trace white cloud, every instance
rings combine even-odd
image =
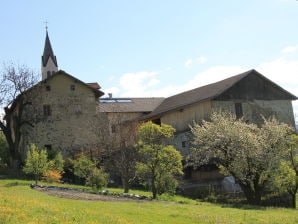
[[[283,49],[282,52],[283,53],[290,53],[297,52],[298,50],[298,45],[294,46],[289,46]]]
[[[186,68],[190,68],[193,64],[202,64],[206,62],[207,60],[207,58],[205,57],[200,57],[193,59],[189,59],[185,62],[185,66]]]
[[[205,57],[200,57],[196,59],[196,60],[198,64],[202,64],[206,62],[207,60],[207,58]]]
[[[192,59],[188,59],[185,63],[185,67],[188,68],[190,68],[193,62],[193,60]]]
[[[121,76],[119,82],[119,88],[122,90],[120,94],[122,96],[132,96],[136,97],[147,96],[149,97],[153,88],[160,83],[159,79],[157,77],[158,72],[155,72],[143,71],[141,72],[136,72],[126,73]]]

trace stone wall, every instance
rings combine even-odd
[[[95,144],[97,140],[94,130],[97,119],[96,111],[98,103],[97,102],[93,91],[85,85],[67,76],[61,75],[55,75],[55,76],[37,85],[27,93],[28,98],[32,99],[32,106],[26,110],[27,115],[31,116],[31,120],[33,120],[34,127],[27,127],[23,129],[24,134],[23,146],[27,148],[29,144],[34,143],[41,147],[49,147],[57,150],[61,150],[65,157],[81,150],[87,150]]]

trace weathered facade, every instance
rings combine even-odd
[[[99,97],[103,95],[101,91],[90,86],[84,83],[70,75],[62,71],[58,71],[29,90],[25,94],[28,102],[33,103],[26,108],[25,114],[28,120],[32,121],[33,127],[26,125],[22,131],[26,133],[23,138],[23,147],[28,147],[29,144],[34,143],[41,147],[45,147],[49,149],[61,150],[65,156],[70,155],[78,151],[96,144],[97,140],[94,130],[97,119],[98,105]]]
[[[193,122],[200,122],[208,119],[212,111],[224,110],[232,112],[238,117],[244,117],[245,121],[259,124],[263,122],[263,117],[268,118],[273,116],[280,121],[288,124],[294,128],[295,124],[292,105],[292,101],[297,99],[295,96],[283,89],[256,71],[252,70],[218,82],[178,94],[165,99],[154,111],[141,119],[144,120],[151,120],[156,122],[169,124],[176,128],[176,137],[174,141],[176,148],[180,149],[185,155],[187,152],[188,145],[187,139],[187,135]]]

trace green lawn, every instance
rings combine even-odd
[[[214,204],[185,200],[188,203],[167,202],[163,201],[137,202],[117,202],[83,201],[58,198],[50,196],[32,189],[27,185],[31,182],[16,180],[0,180],[0,223],[11,223],[15,224],[20,223],[96,223],[106,223],[110,224],[117,223],[134,223],[138,224],[149,223],[156,224],[160,223],[164,224],[169,223],[219,223],[223,224],[244,223],[277,223],[275,224],[284,223],[298,223],[298,210],[277,208],[258,208],[248,207],[239,209]]]

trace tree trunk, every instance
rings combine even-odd
[[[153,176],[151,181],[152,195],[153,199],[156,199],[157,195],[157,191],[156,187],[155,183],[156,185],[155,181],[155,177]]]
[[[127,178],[123,177],[122,180],[123,187],[124,191],[124,193],[128,193],[129,191],[129,182]]]
[[[153,199],[156,199],[157,195],[157,191],[155,186],[153,184],[152,189],[152,195]]]
[[[295,194],[291,194],[292,206],[292,208],[296,209],[296,194],[294,193]]]
[[[11,168],[14,172],[15,171],[19,170],[21,163],[20,159],[14,158],[10,158],[10,165],[9,163],[10,170]]]
[[[252,205],[260,205],[261,203],[261,190],[256,187],[256,189],[255,190],[251,188],[251,187],[244,184],[239,183],[243,191],[248,203]]]

